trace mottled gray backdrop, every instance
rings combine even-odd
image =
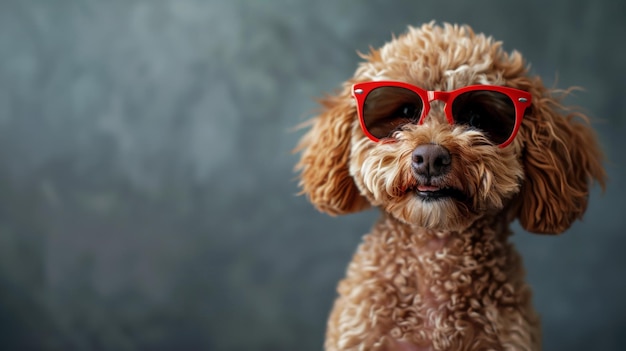
[[[318,213],[297,192],[292,168],[297,158],[289,152],[303,131],[291,131],[315,109],[314,98],[334,89],[352,74],[359,60],[355,52],[383,44],[395,33],[431,20],[466,23],[503,41],[507,50],[519,49],[549,85],[586,87],[567,101],[583,106],[594,118],[609,159],[608,170],[611,180],[606,195],[594,188],[587,217],[561,237],[542,237],[519,232],[515,239],[524,256],[537,307],[543,316],[546,350],[623,350],[626,339],[626,214],[624,197],[626,128],[626,1],[366,1],[69,0],[0,0],[0,350],[320,350],[336,283],[361,237],[378,215],[373,211],[334,219]]]

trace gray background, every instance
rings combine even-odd
[[[562,237],[542,237],[520,232],[514,238],[524,256],[538,311],[543,315],[546,350],[621,350],[626,339],[626,275],[624,191],[626,131],[626,2],[612,1],[393,1],[256,1],[146,0],[72,1],[0,0],[0,349],[11,350],[320,350],[334,289],[360,239],[378,215],[374,211],[333,219],[315,211],[298,192],[292,168],[298,157],[289,153],[303,131],[291,131],[315,109],[314,98],[335,88],[353,73],[359,60],[355,52],[382,45],[396,33],[431,20],[466,23],[503,41],[507,50],[519,49],[549,85],[586,87],[567,101],[582,106],[593,117],[608,156],[609,190],[603,195],[595,187],[587,216]]]

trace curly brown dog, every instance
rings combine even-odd
[[[366,55],[353,76],[337,94],[322,99],[322,112],[314,118],[296,150],[302,152],[298,166],[302,191],[318,209],[332,215],[352,213],[373,206],[380,208],[382,217],[364,238],[338,287],[339,295],[329,317],[325,345],[326,350],[537,350],[541,348],[540,324],[531,302],[531,291],[525,281],[521,258],[509,241],[511,222],[517,219],[526,230],[537,233],[561,233],[585,213],[590,187],[595,179],[604,187],[605,177],[600,149],[585,115],[562,105],[559,97],[564,95],[546,88],[539,77],[530,76],[525,62],[519,52],[506,53],[498,42],[465,26],[429,24],[413,29]]]

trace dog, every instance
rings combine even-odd
[[[333,215],[348,214],[377,206],[383,215],[360,244],[338,288],[338,295],[329,317],[324,345],[326,351],[354,350],[541,350],[540,320],[531,303],[531,289],[525,281],[522,260],[509,240],[511,222],[517,219],[526,231],[553,235],[567,230],[586,210],[590,188],[596,182],[604,188],[606,176],[603,167],[603,155],[586,115],[561,103],[568,92],[546,88],[539,77],[533,76],[519,51],[505,52],[501,43],[466,26],[430,23],[409,29],[380,48],[363,55],[354,75],[338,91],[321,99],[320,113],[312,118],[294,151],[301,154],[296,167],[301,191],[318,210]]]

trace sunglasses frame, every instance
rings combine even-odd
[[[466,92],[483,90],[498,92],[506,95],[513,101],[515,109],[515,123],[513,131],[507,140],[497,146],[502,148],[510,144],[514,139],[521,125],[524,114],[526,110],[531,104],[531,94],[528,92],[508,87],[492,85],[471,85],[451,91],[429,91],[408,83],[399,81],[368,81],[354,84],[352,88],[352,95],[357,103],[357,107],[360,124],[363,131],[372,141],[378,142],[382,139],[376,137],[369,132],[366,127],[364,117],[364,104],[368,94],[377,88],[386,87],[398,87],[407,89],[415,93],[422,99],[423,105],[422,111],[417,123],[419,125],[423,124],[425,118],[428,114],[430,110],[430,104],[436,100],[443,101],[445,105],[444,110],[448,123],[454,125],[455,121],[452,115],[452,103],[456,97]]]

